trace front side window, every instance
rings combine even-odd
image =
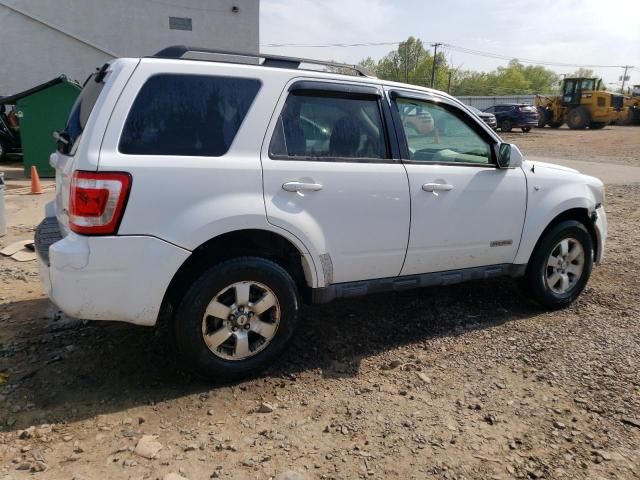
[[[248,111],[260,88],[260,81],[255,79],[222,77],[198,75],[162,74],[152,77],[144,84],[135,100],[127,118],[120,140],[119,147],[120,152],[126,154],[149,155],[205,156],[219,157],[227,153]]]
[[[301,159],[320,160],[343,159],[387,159],[388,155],[378,98],[374,96],[351,97],[334,92],[324,92],[316,94],[312,92],[297,93],[293,91],[288,98],[276,125],[269,149],[270,158],[281,159]]]
[[[412,99],[398,98],[395,102],[407,142],[409,160],[426,162],[443,163],[453,162],[457,163],[488,164],[493,164],[490,144],[481,137],[467,122],[472,122],[470,118],[466,121],[461,118],[465,114],[461,112],[453,113],[452,109],[430,102]]]

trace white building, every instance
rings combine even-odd
[[[151,55],[170,45],[184,45],[252,52],[259,52],[259,0],[0,0],[0,97],[19,92],[63,74],[70,78],[81,82],[97,67],[114,57],[140,56]]]

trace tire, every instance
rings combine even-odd
[[[587,110],[584,107],[580,106],[572,109],[568,112],[567,117],[567,123],[570,129],[575,129],[580,130],[584,129],[589,125],[590,121],[590,116]]]
[[[547,110],[543,108],[539,107],[538,106],[537,112],[538,110],[538,123],[537,127],[540,128],[544,128],[544,127],[547,123]]]
[[[602,122],[592,122],[589,124],[589,128],[593,130],[603,129],[607,124],[608,123]]]
[[[549,122],[549,126],[554,129],[556,129],[560,128],[563,124],[563,122],[551,121],[553,122]]]
[[[531,129],[531,127],[522,127],[522,131],[525,133],[528,133]]]
[[[501,130],[504,132],[511,132],[512,128],[512,122],[508,119],[506,119],[501,122]]]
[[[180,354],[196,372],[212,380],[232,380],[251,376],[270,366],[285,349],[295,329],[299,306],[298,295],[295,283],[287,271],[272,261],[256,257],[239,257],[215,265],[198,278],[186,293],[177,309],[173,320],[175,333],[176,346]],[[261,298],[273,305],[260,313],[253,312]],[[243,290],[248,301],[242,301],[247,307],[242,311],[237,301]],[[204,334],[205,329],[209,329],[209,335]],[[211,315],[204,315],[208,308]],[[205,342],[205,337],[209,342],[211,349]],[[230,312],[234,317],[226,316]]]
[[[550,229],[539,241],[529,262],[523,282],[524,292],[526,296],[539,305],[549,309],[557,309],[565,307],[572,303],[580,294],[586,285],[591,273],[593,262],[593,244],[591,236],[583,224],[577,221],[570,220],[561,222]],[[548,263],[554,259],[560,259],[563,252],[560,244],[567,244],[568,256],[557,267]],[[573,259],[569,258],[572,253],[578,255]]]

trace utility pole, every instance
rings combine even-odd
[[[620,93],[623,94],[624,94],[624,88],[627,77],[627,72],[629,68],[634,68],[631,66],[626,65],[628,66],[624,66],[624,73],[622,77],[622,84]]]
[[[434,47],[433,64],[432,63],[431,83],[431,88],[434,88],[435,76],[436,70],[437,52],[437,48],[443,44],[441,43],[435,43],[431,45]]]
[[[449,70],[448,75],[448,80],[447,93],[450,93],[452,77],[453,70]]]

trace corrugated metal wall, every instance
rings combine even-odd
[[[458,96],[457,99],[468,105],[473,106],[481,110],[483,110],[494,105],[509,103],[519,103],[534,104],[535,95],[514,95],[510,96]]]

